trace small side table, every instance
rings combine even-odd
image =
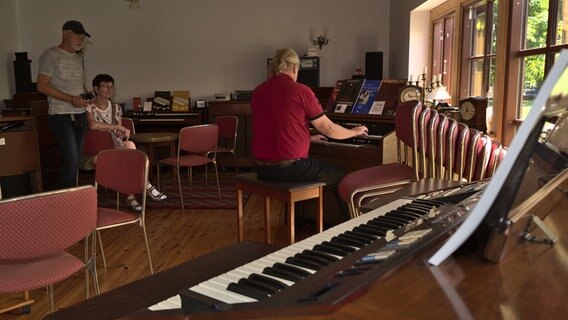
[[[162,147],[170,147],[170,156],[172,157],[176,155],[176,146],[175,142],[179,139],[179,133],[165,132],[147,132],[145,133],[138,133],[131,136],[130,140],[140,145],[145,145],[147,150],[147,154],[150,162],[149,176],[153,175],[152,174],[152,169],[155,163],[155,158],[154,152],[155,148]]]

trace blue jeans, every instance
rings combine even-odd
[[[324,190],[324,223],[328,226],[336,225],[347,220],[349,216],[347,204],[340,198],[338,191],[338,184],[342,180],[346,173],[344,169],[316,159],[310,158],[298,160],[290,164],[256,166],[255,170],[259,179],[263,180],[281,182],[321,181],[326,183]],[[308,204],[310,209],[304,206],[303,210],[302,217],[310,220],[315,221],[315,209],[311,211],[311,206],[316,202]]]
[[[62,165],[59,188],[66,188],[76,186],[76,177],[83,146],[84,139],[87,127],[86,113],[72,115],[74,120],[70,114],[50,115],[49,120],[50,129],[54,134],[60,148],[62,159]]]

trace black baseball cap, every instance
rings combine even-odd
[[[73,20],[72,20],[65,22],[62,28],[63,31],[68,30],[70,30],[77,34],[82,35],[84,35],[90,38],[91,37],[90,35],[85,29],[81,22]]]

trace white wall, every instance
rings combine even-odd
[[[358,67],[364,68],[365,51],[384,51],[384,76],[389,75],[390,0],[363,0],[351,1],[329,0],[291,0],[284,2],[269,0],[206,0],[198,1],[176,0],[140,0],[141,9],[129,9],[126,2],[117,0],[78,1],[68,0],[1,0],[0,5],[0,19],[2,40],[0,47],[0,56],[8,60],[0,65],[0,99],[10,98],[14,93],[12,64],[14,51],[27,51],[32,63],[32,78],[36,79],[38,56],[48,47],[60,44],[61,26],[67,19],[81,20],[92,37],[86,51],[86,68],[89,87],[91,78],[98,73],[108,73],[114,76],[117,89],[115,100],[130,105],[132,96],[152,97],[154,90],[191,90],[192,99],[210,99],[214,93],[238,90],[251,90],[266,77],[266,58],[271,57],[277,48],[292,47],[302,54],[312,45],[309,41],[310,28],[314,28],[317,34],[322,33],[324,25],[329,28],[330,44],[322,48],[320,86],[333,86],[336,80],[350,77]]]

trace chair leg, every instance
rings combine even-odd
[[[105,258],[103,245],[102,243],[102,239],[100,231],[96,231],[98,235],[98,240],[101,251],[102,261],[103,259],[103,265],[106,270],[107,267],[106,258]],[[93,243],[94,246],[96,246],[96,243]]]
[[[53,284],[52,284],[48,286],[48,291],[50,307],[50,312],[52,312],[52,314],[55,310],[54,300],[53,285]]]
[[[219,198],[221,201],[220,185],[219,181],[217,165],[215,161],[213,164],[214,166],[215,173],[217,185],[218,192]]]
[[[238,167],[237,163],[236,152],[232,152],[234,160],[234,163],[236,174],[238,174]]]
[[[85,258],[86,264],[85,271],[86,293],[86,298],[88,299],[90,294],[89,281],[89,272],[92,275],[95,289],[95,294],[98,295],[100,294],[100,289],[98,281],[98,277],[96,267],[96,254],[95,250],[96,246],[96,231],[92,231],[92,243],[93,247],[91,250],[91,257],[88,256],[89,248],[88,241],[89,243],[89,236],[85,237]]]
[[[177,170],[178,184],[180,197],[182,208],[183,211],[184,209],[184,199],[182,191],[181,180],[181,178],[180,169],[178,165]]]
[[[151,258],[149,244],[144,220],[141,221],[141,226],[143,230],[143,232],[145,243],[148,261],[150,269],[151,274],[154,274],[153,266]]]
[[[156,164],[157,170],[156,169],[157,173],[157,180],[158,190],[161,190],[161,186],[160,171],[160,167],[159,163]]]

